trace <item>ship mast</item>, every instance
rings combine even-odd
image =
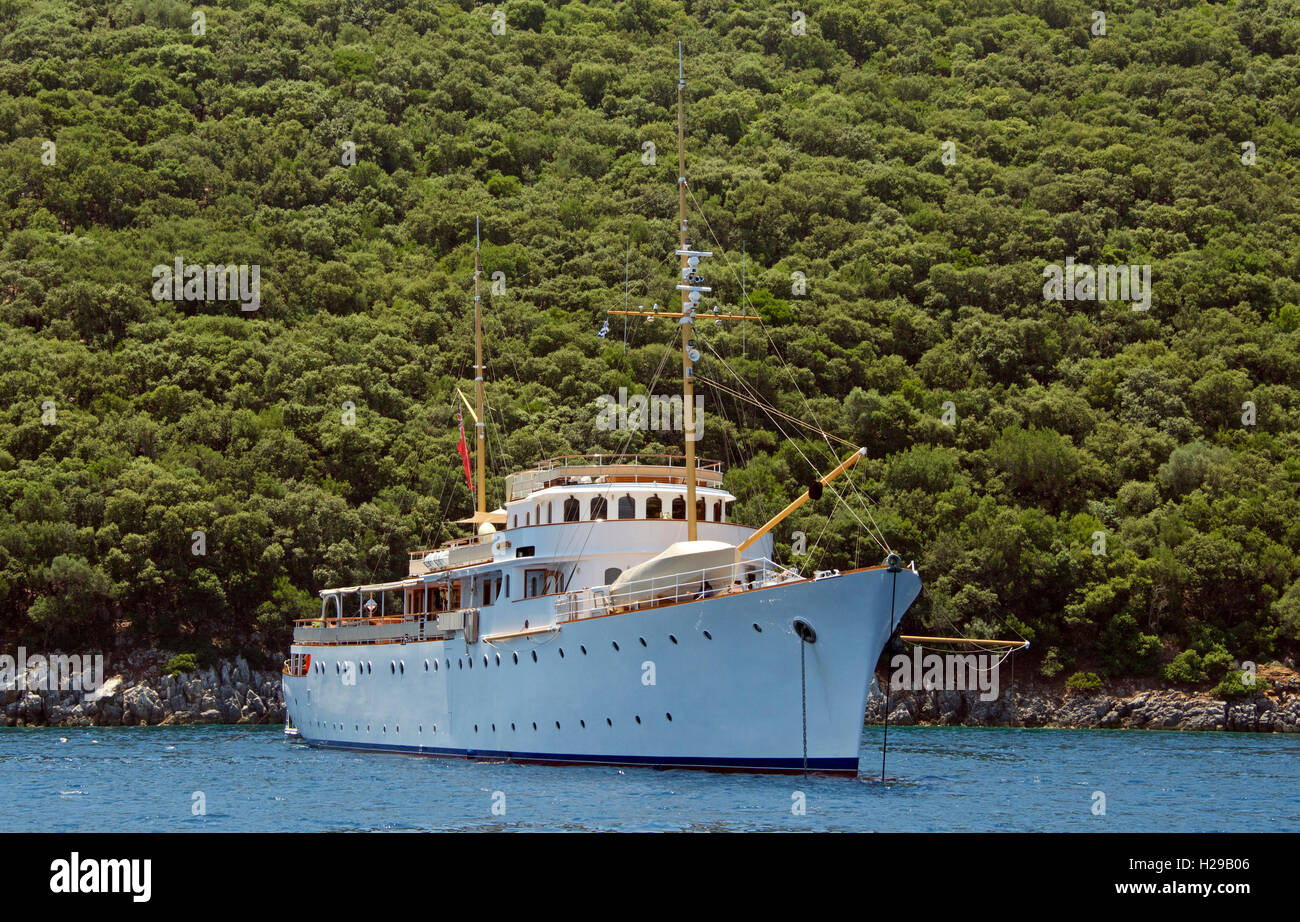
[[[694,302],[700,297],[690,283],[694,281],[689,251],[687,208],[687,187],[684,140],[684,96],[685,84],[681,42],[678,41],[679,77],[677,99],[678,131],[679,248],[681,279],[677,287],[681,291],[682,315],[680,319],[683,378],[683,420],[685,436],[687,539],[694,542],[697,537],[695,439],[693,365],[690,353],[694,346],[693,337]]]
[[[479,527],[486,519],[485,464],[484,374],[482,351],[482,314],[480,288],[480,254],[479,221],[476,215],[475,265],[474,280],[475,368],[476,440],[476,517]]]
[[[683,417],[685,433],[685,466],[687,539],[697,541],[696,461],[695,452],[696,428],[694,388],[694,366],[700,357],[694,337],[694,324],[697,307],[703,295],[712,291],[696,271],[701,259],[711,257],[712,252],[693,249],[689,239],[687,211],[687,186],[685,154],[684,103],[685,83],[681,44],[679,40],[678,123],[678,165],[679,243],[675,253],[680,259],[680,275],[676,288],[681,294],[681,313],[612,310],[608,313],[616,315],[677,318],[680,326],[682,361]],[[745,315],[718,314],[716,305],[711,316],[716,322],[733,319],[748,320],[759,318]]]

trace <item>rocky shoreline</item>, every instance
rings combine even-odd
[[[892,691],[889,700],[891,726],[921,725],[1185,730],[1300,733],[1300,676],[1288,669],[1286,676],[1271,675],[1268,691],[1251,697],[1225,701],[1200,692],[1119,684],[1109,690],[1085,693],[1037,684],[1013,684],[992,701],[981,701],[979,691]],[[216,666],[172,676],[163,673],[169,654],[157,651],[131,653],[110,667],[98,695],[70,691],[0,688],[0,726],[113,726],[198,724],[281,724],[285,719],[280,670],[254,670],[242,656]],[[865,716],[867,724],[881,724],[886,700],[877,682],[873,682]]]
[[[889,697],[890,725],[922,725],[1183,730],[1300,733],[1300,678],[1293,677],[1273,682],[1268,692],[1233,700],[1216,699],[1208,694],[1169,688],[1118,688],[1110,692],[1083,693],[1041,686],[1013,685],[992,701],[982,701],[978,691],[892,691]],[[887,698],[874,682],[866,713],[867,724],[881,724]]]
[[[97,693],[13,688],[0,688],[0,726],[115,726],[195,724],[273,724],[285,721],[280,671],[257,671],[241,656],[215,667],[167,676],[162,670],[169,657],[165,653],[150,651],[127,655],[122,662],[107,665],[104,684]]]

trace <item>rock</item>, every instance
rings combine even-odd
[[[38,723],[43,719],[45,708],[44,700],[40,695],[29,691],[19,700],[19,714],[29,723]]]
[[[891,724],[903,726],[912,725],[915,721],[912,714],[904,704],[900,703],[890,715],[889,720]]]
[[[266,710],[264,702],[255,692],[248,691],[245,706],[245,711],[251,711],[260,717],[265,714]]]

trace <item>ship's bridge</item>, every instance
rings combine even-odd
[[[559,539],[557,533],[548,538],[536,526],[614,522],[662,522],[665,528],[655,532],[637,529],[637,543],[649,541],[657,550],[679,538],[669,523],[687,520],[686,491],[688,474],[683,455],[618,454],[568,455],[541,461],[532,468],[507,475],[505,507],[484,518],[518,542],[523,534],[538,535],[544,545]],[[446,544],[441,549],[413,551],[409,556],[409,576],[420,576],[431,572],[489,562],[500,555],[500,546],[491,530]],[[708,530],[711,537],[738,542],[743,535],[714,531],[728,521],[728,507],[736,498],[722,488],[722,462],[698,458],[696,468],[696,520]],[[619,544],[629,535],[622,531]],[[535,552],[546,553],[540,545]]]

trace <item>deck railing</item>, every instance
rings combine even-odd
[[[479,611],[475,607],[451,611],[423,612],[375,617],[313,618],[295,620],[293,642],[303,644],[328,645],[366,643],[406,643],[433,639],[464,628],[467,613]]]
[[[752,558],[733,563],[633,581],[615,587],[611,585],[584,588],[564,593],[557,598],[555,604],[557,624],[591,617],[699,600],[773,585],[801,578],[797,570],[785,568],[765,558]]]

